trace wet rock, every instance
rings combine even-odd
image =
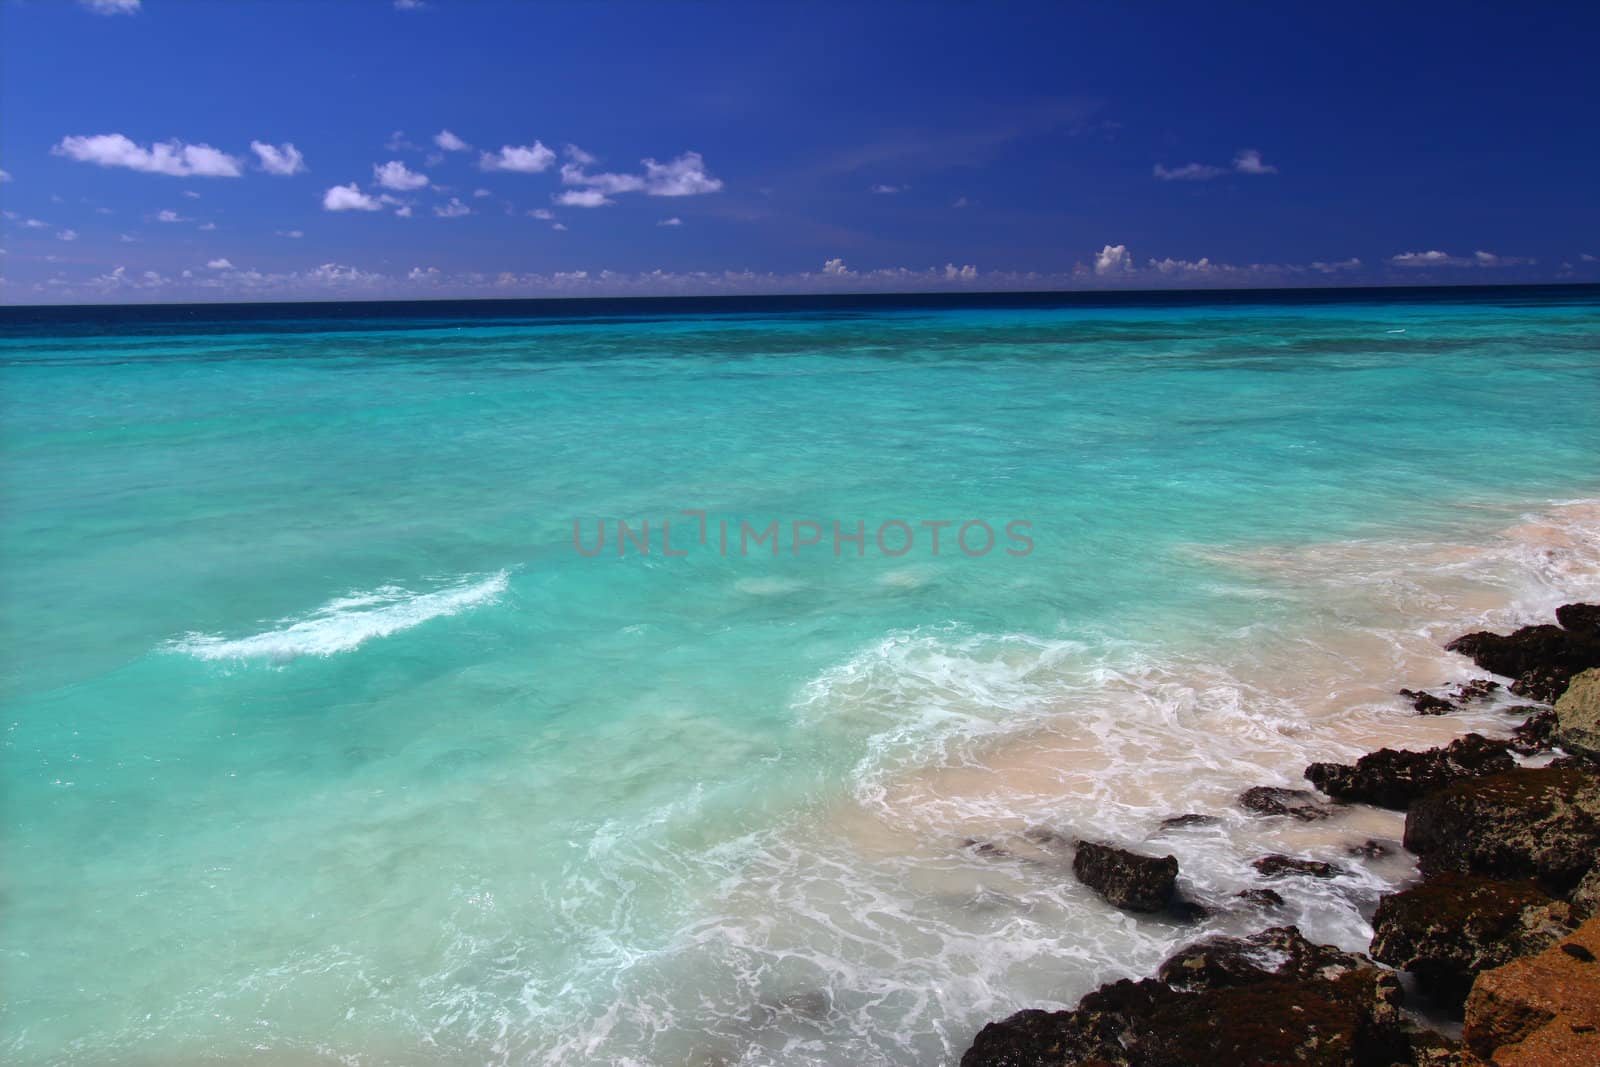
[[[1369,839],[1361,843],[1347,847],[1346,854],[1355,857],[1371,859],[1381,858],[1390,854],[1394,851],[1390,845],[1371,839]]]
[[[1201,921],[1211,914],[1211,910],[1205,906],[1196,902],[1182,899],[1174,899],[1169,905],[1166,911],[1167,916],[1178,923],[1196,923]]]
[[[1487,699],[1496,691],[1500,689],[1500,684],[1490,679],[1474,679],[1457,685],[1450,698],[1459,704],[1464,703],[1481,701]]]
[[[1167,959],[1160,967],[1156,977],[1173,988],[1191,992],[1244,985],[1273,978],[1332,980],[1352,971],[1373,966],[1367,957],[1311,942],[1293,925],[1270,928],[1246,938],[1218,936],[1191,944]]]
[[[1421,714],[1437,715],[1456,710],[1456,705],[1447,700],[1426,692],[1408,689],[1401,689],[1398,694],[1411,702],[1414,710]]]
[[[1531,713],[1520,725],[1513,728],[1509,746],[1511,750],[1523,755],[1535,755],[1548,751],[1553,745],[1557,719],[1556,712],[1549,708],[1528,708]]]
[[[1467,655],[1482,669],[1517,680],[1511,688],[1514,693],[1552,702],[1565,687],[1572,675],[1593,667],[1600,667],[1600,629],[1570,629],[1558,625],[1525,626],[1508,636],[1481,631],[1458,637],[1447,645],[1446,649]],[[1572,605],[1566,615],[1581,624],[1587,617],[1586,606]]]
[[[1591,920],[1559,945],[1481,973],[1466,1000],[1464,1034],[1468,1046],[1478,1054],[1503,1065],[1571,1065],[1600,1063],[1600,963],[1594,962],[1600,951],[1600,920]]]
[[[1064,851],[1072,847],[1072,841],[1066,837],[1048,828],[1035,826],[1027,828],[1023,831],[1023,836],[1028,840],[1048,849]]]
[[[1263,876],[1271,878],[1290,876],[1308,876],[1320,878],[1331,878],[1344,872],[1342,868],[1330,863],[1293,858],[1279,854],[1270,854],[1254,861],[1251,865]]]
[[[1375,959],[1414,973],[1421,988],[1446,1008],[1459,1009],[1478,972],[1527,954],[1539,952],[1570,932],[1571,908],[1565,903],[1551,898],[1530,881],[1509,882],[1447,872],[1381,900],[1373,920],[1374,934],[1371,950]]]
[[[1283,897],[1274,890],[1262,888],[1240,890],[1235,896],[1246,903],[1259,907],[1275,907],[1282,906],[1285,902]]]
[[[1311,791],[1279,787],[1259,786],[1247,790],[1239,796],[1239,804],[1248,811],[1262,815],[1286,815],[1306,821],[1328,817],[1333,812],[1330,808],[1320,803]]]
[[[1093,889],[1114,906],[1125,910],[1141,912],[1159,912],[1167,909],[1175,898],[1178,860],[1170,855],[1158,858],[1140,855],[1129,851],[1091,842],[1080,842],[1073,860],[1073,871],[1078,880]]]
[[[1204,814],[1190,813],[1164,818],[1159,825],[1163,829],[1172,829],[1199,826],[1213,825],[1221,821],[1218,817]]]
[[[970,851],[976,855],[996,859],[1008,858],[1011,854],[1008,850],[992,842],[982,841],[972,838],[966,838],[959,844],[962,849]]]
[[[1576,603],[1560,606],[1555,613],[1558,624],[1564,629],[1577,633],[1593,633],[1600,632],[1600,604],[1590,604]]]
[[[1564,693],[1556,702],[1554,711],[1556,719],[1554,742],[1567,751],[1592,758],[1600,758],[1600,669],[1590,669],[1573,677]]]
[[[1340,801],[1367,803],[1402,811],[1425,794],[1461,779],[1512,770],[1516,762],[1507,754],[1508,743],[1501,741],[1491,741],[1477,734],[1469,734],[1444,747],[1419,752],[1385,749],[1361,757],[1356,764],[1315,763],[1306,768],[1305,776],[1322,791]]]
[[[1406,848],[1418,854],[1420,867],[1427,876],[1449,871],[1515,879],[1536,878],[1554,893],[1567,892],[1588,872],[1600,850],[1600,779],[1582,768],[1548,768],[1519,770],[1459,781],[1413,803],[1406,818],[1404,841]]]
[[[1084,997],[1074,1011],[1061,1012],[1026,1011],[985,1027],[961,1061],[962,1067],[1059,1067],[1069,1064],[1101,1064],[1131,1067],[1191,1067],[1196,1064],[1334,1064],[1407,1062],[1409,1039],[1399,1017],[1400,992],[1393,974],[1362,964],[1330,978],[1279,977],[1265,965],[1210,972],[1206,988],[1182,992],[1155,980],[1111,983]]]

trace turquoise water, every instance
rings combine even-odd
[[[953,1063],[983,1019],[1028,1004],[1070,1001],[1097,982],[1148,966],[1188,931],[1131,921],[1084,894],[1049,856],[996,864],[961,841],[1037,823],[1137,840],[1160,816],[1298,772],[1308,753],[1359,749],[1350,719],[1393,731],[1461,730],[1477,720],[1419,725],[1382,697],[1392,682],[1451,676],[1428,627],[1513,619],[1593,588],[1600,551],[1600,294],[1588,289],[1505,298],[1049,307],[862,307],[516,319],[416,308],[367,318],[306,314],[0,326],[4,831],[0,1049],[14,1063]],[[1197,894],[1223,900],[1270,829],[1239,820],[1178,850]],[[1303,905],[1333,939],[1360,941],[1362,903],[1404,870],[1368,870]],[[718,523],[781,527],[781,550],[718,551]],[[950,543],[962,522],[987,522],[997,547],[971,556]],[[616,551],[616,521],[652,524],[651,552]],[[872,534],[895,519],[912,527],[911,550],[890,557]],[[867,529],[864,551],[832,545],[833,522]],[[817,522],[823,543],[793,549],[793,522]],[[1082,760],[1029,766],[1029,746]],[[953,521],[932,552],[930,521]]]

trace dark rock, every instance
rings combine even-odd
[[[1555,613],[1558,623],[1564,629],[1578,633],[1591,633],[1600,632],[1600,605],[1576,603],[1560,606]]]
[[[1321,878],[1330,878],[1343,873],[1343,869],[1336,865],[1324,862],[1299,859],[1277,854],[1270,854],[1254,861],[1252,866],[1265,877],[1274,878],[1292,875],[1303,875]]]
[[[1372,859],[1379,858],[1389,855],[1393,851],[1390,846],[1376,840],[1368,839],[1360,844],[1349,846],[1346,850],[1346,854],[1355,857]]]
[[[1515,771],[1460,781],[1415,802],[1408,813],[1403,844],[1418,855],[1420,868],[1427,876],[1449,871],[1512,879],[1537,878],[1552,892],[1566,892],[1590,869],[1600,848],[1600,779],[1580,768],[1519,769]]]
[[[1084,997],[1073,1012],[1026,1011],[985,1027],[961,1061],[962,1067],[1064,1067],[1069,1064],[1100,1064],[1127,1067],[1191,1067],[1197,1064],[1384,1064],[1408,1060],[1409,1037],[1399,1015],[1400,990],[1394,976],[1348,954],[1323,967],[1310,966],[1318,952],[1337,952],[1311,945],[1300,953],[1301,964],[1316,977],[1294,977],[1294,960],[1284,962],[1284,975],[1277,974],[1264,959],[1253,965],[1241,959],[1187,969],[1196,991],[1175,990],[1156,980],[1113,982]],[[1261,937],[1287,944],[1301,938],[1289,927],[1287,934],[1271,930]]]
[[[1534,755],[1547,751],[1553,746],[1558,717],[1553,709],[1543,709],[1532,709],[1533,713],[1521,724],[1513,728],[1511,738],[1508,743],[1511,750],[1523,755]]]
[[[1565,614],[1581,628],[1573,629],[1549,624],[1524,627],[1507,636],[1481,631],[1461,636],[1448,644],[1446,649],[1468,655],[1482,669],[1517,680],[1511,687],[1513,693],[1551,702],[1558,697],[1572,675],[1600,664],[1600,630],[1582,627],[1589,617],[1587,606],[1573,605]]]
[[[1210,909],[1196,902],[1180,899],[1174,899],[1167,908],[1167,916],[1177,922],[1186,923],[1195,923],[1201,921],[1210,915]]]
[[[1221,821],[1218,817],[1204,814],[1189,813],[1163,819],[1159,826],[1164,829],[1180,828],[1192,826],[1212,825]]]
[[[1236,895],[1238,899],[1259,907],[1271,907],[1282,906],[1285,902],[1283,897],[1274,890],[1262,888],[1240,890]]]
[[[1255,814],[1268,815],[1286,815],[1307,821],[1326,817],[1332,813],[1331,809],[1317,802],[1315,795],[1311,791],[1278,787],[1259,786],[1246,790],[1239,798],[1240,805]]]
[[[1114,906],[1130,911],[1157,912],[1167,909],[1174,899],[1179,862],[1171,855],[1159,858],[1144,856],[1110,846],[1080,841],[1073,863],[1073,871],[1078,880],[1093,889]]]
[[[1413,709],[1422,714],[1441,714],[1456,710],[1456,705],[1444,699],[1423,691],[1407,689],[1400,689],[1399,695],[1412,702]]]
[[[1275,978],[1332,980],[1357,969],[1373,966],[1366,957],[1308,941],[1293,925],[1270,928],[1247,938],[1219,936],[1191,944],[1167,959],[1160,967],[1156,977],[1173,988],[1192,992],[1238,986]]]
[[[1382,898],[1374,918],[1373,957],[1414,974],[1423,990],[1449,1009],[1460,1009],[1477,973],[1523,955],[1540,952],[1571,931],[1570,906],[1547,895],[1531,881],[1509,882],[1447,872],[1432,878],[1411,889]]]
[[[970,851],[977,855],[996,859],[1007,858],[1012,854],[1007,850],[993,842],[981,841],[971,838],[962,839],[960,847]]]
[[[1489,740],[1477,734],[1469,734],[1443,747],[1420,752],[1385,749],[1361,757],[1355,765],[1316,763],[1306,769],[1305,776],[1322,791],[1340,801],[1368,803],[1401,811],[1427,793],[1461,779],[1512,770],[1516,763],[1507,753],[1507,742]]]
[[[1458,684],[1450,698],[1458,703],[1474,702],[1486,699],[1500,688],[1500,683],[1487,679],[1474,679],[1467,682]]]

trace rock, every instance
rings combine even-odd
[[[1236,895],[1237,899],[1258,907],[1273,907],[1282,906],[1285,902],[1283,897],[1274,890],[1262,888],[1240,890]]]
[[[1274,878],[1292,875],[1304,875],[1322,878],[1330,878],[1343,873],[1343,869],[1336,865],[1324,862],[1299,859],[1277,854],[1271,854],[1253,861],[1252,866],[1265,877]]]
[[[1468,655],[1482,669],[1517,680],[1511,690],[1516,693],[1547,701],[1555,700],[1572,675],[1593,667],[1600,667],[1600,629],[1569,629],[1563,626],[1545,625],[1522,627],[1508,636],[1481,631],[1461,636],[1448,644],[1446,649]],[[1587,617],[1587,605],[1570,605],[1566,616],[1581,624]]]
[[[1239,798],[1240,805],[1255,814],[1268,815],[1286,815],[1307,821],[1326,817],[1333,812],[1325,805],[1318,803],[1314,793],[1306,790],[1279,787],[1259,786],[1246,790]]]
[[[1411,1036],[1399,1016],[1400,991],[1395,977],[1360,957],[1305,942],[1293,928],[1279,928],[1242,942],[1232,939],[1186,949],[1162,966],[1187,983],[1182,991],[1155,980],[1113,982],[1084,997],[1071,1012],[1026,1011],[985,1027],[960,1062],[963,1067],[1064,1067],[1068,1064],[1102,1064],[1122,1067],[1191,1067],[1196,1064],[1336,1064],[1409,1062]],[[1253,942],[1261,953],[1254,961],[1248,957]]]
[[[1078,880],[1093,889],[1114,906],[1130,911],[1157,912],[1165,910],[1174,901],[1179,861],[1171,855],[1155,858],[1096,843],[1080,842],[1073,863],[1073,871]]]
[[[1173,988],[1191,992],[1237,986],[1274,978],[1331,980],[1372,964],[1366,957],[1308,941],[1293,925],[1270,928],[1246,938],[1219,936],[1196,942],[1178,951],[1160,966],[1156,977]]]
[[[1534,755],[1547,751],[1552,747],[1557,720],[1556,712],[1549,708],[1531,708],[1531,714],[1519,725],[1513,728],[1509,746],[1514,751],[1523,755]]]
[[[1474,679],[1467,682],[1458,684],[1450,698],[1458,703],[1474,702],[1486,699],[1500,688],[1500,683],[1487,679]]]
[[[1570,752],[1593,758],[1600,758],[1600,669],[1591,669],[1574,676],[1555,705],[1556,726],[1554,736],[1555,743]]]
[[[1011,853],[1003,847],[992,842],[982,841],[972,838],[966,838],[961,841],[960,847],[965,850],[969,850],[976,855],[994,859],[1010,858]]]
[[[1456,710],[1456,705],[1447,700],[1426,692],[1407,689],[1400,689],[1399,695],[1411,701],[1413,709],[1422,714],[1438,715]]]
[[[1464,1037],[1471,1050],[1502,1065],[1567,1065],[1600,1063],[1600,964],[1594,961],[1600,950],[1600,919],[1590,920],[1560,945],[1487,971],[1478,977],[1465,1004]]]
[[[1538,878],[1550,892],[1565,893],[1587,873],[1600,849],[1600,780],[1583,768],[1547,768],[1519,770],[1459,781],[1413,803],[1406,817],[1404,847],[1419,855],[1419,868],[1428,876],[1448,871],[1514,879]]]
[[[1390,845],[1369,838],[1360,844],[1348,846],[1345,854],[1355,857],[1372,859],[1379,858],[1389,855],[1393,851]]]
[[[1597,863],[1580,881],[1569,897],[1576,918],[1585,919],[1600,915],[1600,862]]]
[[[1507,752],[1508,742],[1491,741],[1477,734],[1469,734],[1444,747],[1418,752],[1383,749],[1360,758],[1355,765],[1315,763],[1306,768],[1305,777],[1321,790],[1338,800],[1370,803],[1381,807],[1402,810],[1427,793],[1461,779],[1511,770],[1517,765]]]
[[[1373,918],[1374,934],[1371,949],[1374,958],[1414,974],[1421,988],[1445,1006],[1454,1010],[1462,1006],[1476,973],[1548,947],[1570,931],[1571,907],[1546,895],[1532,881],[1510,882],[1446,872],[1408,890],[1383,897]]]
[[[1194,826],[1212,825],[1221,821],[1218,817],[1204,814],[1190,813],[1164,818],[1159,825],[1163,829],[1170,829]]]
[[[1576,603],[1560,606],[1555,613],[1558,624],[1564,629],[1577,633],[1591,633],[1600,632],[1600,605]]]

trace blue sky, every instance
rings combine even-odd
[[[491,0],[0,0],[0,207],[4,207],[1,299],[6,303],[729,292],[1600,281],[1600,5],[1377,5],[498,3]]]

